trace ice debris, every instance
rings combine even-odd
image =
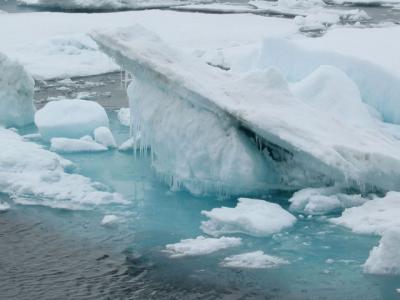
[[[221,267],[236,268],[259,269],[276,268],[282,265],[290,264],[287,260],[277,257],[266,254],[262,251],[253,251],[255,252],[241,253],[243,254],[233,255],[225,258],[220,264]]]

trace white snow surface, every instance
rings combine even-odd
[[[38,128],[41,135],[45,140],[49,140],[54,137],[79,138],[83,136],[92,134],[95,129],[102,126],[109,127],[109,122],[107,114],[104,108],[98,103],[91,101],[76,99],[67,99],[65,100],[53,101],[48,103],[41,109],[36,112],[35,117],[35,123]]]
[[[5,193],[9,194],[15,202],[23,204],[45,205],[48,206],[69,209],[81,209],[87,206],[105,204],[114,202],[123,204],[125,201],[121,195],[108,191],[106,187],[83,176],[72,173],[74,166],[70,161],[66,160],[54,153],[46,150],[34,143],[25,141],[15,132],[0,127],[0,141],[1,145],[0,158],[0,190]]]
[[[107,146],[101,144],[96,142],[84,139],[59,138],[50,138],[51,145],[50,150],[55,152],[62,153],[66,153],[89,152],[100,152],[108,150]]]
[[[4,55],[0,53],[0,125],[8,127],[17,126],[17,127],[26,125],[32,123],[35,111],[33,103],[34,81],[30,75],[26,71],[22,65],[15,61],[13,61]]]
[[[344,226],[357,233],[370,234],[376,234],[381,235],[392,228],[400,228],[400,220],[398,216],[400,215],[400,193],[396,192],[388,192],[385,197],[381,198],[377,197],[364,203],[363,205],[346,209],[344,211],[340,217],[329,219],[335,224]]]
[[[234,208],[223,207],[219,208],[215,208],[210,211],[202,211],[203,215],[210,219],[202,222],[201,229],[206,233],[213,236],[219,236],[224,234],[239,233],[260,237],[272,235],[273,234],[289,228],[296,222],[296,218],[277,204],[261,200],[244,198],[240,198],[236,207]]]
[[[366,87],[351,74],[327,66],[306,73],[301,67],[299,73],[305,73],[297,81],[315,71],[310,77],[301,82],[291,91],[286,81],[277,71],[269,69],[251,72],[243,75],[224,71],[208,66],[192,57],[178,52],[164,43],[156,36],[139,26],[129,28],[91,34],[104,50],[124,68],[133,74],[135,78],[128,91],[130,98],[133,119],[135,123],[134,130],[142,130],[143,142],[147,142],[158,159],[155,163],[156,169],[167,177],[171,176],[194,193],[192,186],[198,187],[200,182],[217,182],[219,186],[242,188],[248,186],[253,190],[262,186],[297,187],[325,185],[334,182],[361,189],[367,189],[372,186],[385,190],[395,190],[400,188],[400,164],[399,141],[382,129],[380,120],[374,118],[358,96],[364,97]],[[282,40],[267,40],[259,60],[268,66],[267,59],[279,61],[278,56],[286,63],[293,45]],[[264,144],[262,161],[259,153],[251,150],[255,148],[239,129],[238,124],[256,134]],[[338,101],[332,96],[336,84],[344,84],[344,90],[352,95],[351,109],[357,118],[353,118],[339,112],[347,109],[348,94],[342,93],[338,94],[344,98]],[[268,45],[273,45],[272,59],[267,57]],[[377,104],[380,99],[371,96],[368,105]],[[301,95],[313,95],[312,101],[303,100]],[[247,179],[245,183],[237,182],[236,178]],[[323,83],[323,91],[318,92],[320,83]],[[318,60],[309,58],[304,64]],[[210,170],[210,166],[216,166],[216,170]],[[369,78],[357,71],[364,79]],[[283,45],[282,52],[277,45]],[[229,173],[223,166],[229,166]]]
[[[77,13],[71,14],[48,12],[5,14],[0,18],[0,35],[2,39],[0,46],[0,51],[23,64],[26,68],[35,78],[44,79],[72,77],[99,74],[119,70],[118,66],[108,57],[99,50],[97,46],[87,34],[93,30],[102,28],[113,29],[129,26],[137,23],[142,24],[166,39],[169,43],[190,53],[196,50],[206,51],[216,49],[238,49],[242,46],[257,45],[265,36],[285,36],[297,30],[295,25],[289,20],[278,18],[267,18],[260,16],[243,14],[239,15],[223,15],[173,12],[173,11],[147,10],[100,14]]]
[[[378,246],[374,247],[371,251],[369,256],[367,260],[363,266],[364,272],[372,274],[385,275],[400,275],[400,227],[396,227],[398,228],[393,228],[384,233],[380,241]]]
[[[227,248],[239,246],[242,242],[240,238],[232,237],[225,237],[223,236],[219,238],[210,238],[202,236],[198,236],[197,238],[191,239],[184,239],[179,242],[174,244],[170,244],[166,245],[165,252],[169,254],[173,258],[177,258],[189,256],[194,256],[207,255]]]
[[[233,268],[256,269],[260,269],[275,268],[280,267],[278,266],[289,264],[287,260],[277,257],[266,254],[262,251],[253,251],[255,252],[241,253],[243,254],[233,255],[225,258],[219,265],[223,267]]]
[[[96,142],[108,148],[116,148],[116,142],[112,133],[110,129],[107,127],[102,126],[95,129],[93,135],[94,133],[94,138]]]
[[[359,206],[369,200],[358,194],[351,195],[343,193],[341,193],[339,189],[335,187],[330,187],[328,188],[305,188],[293,194],[289,201],[291,203],[290,207],[290,211],[310,215],[322,215],[336,212],[349,207]]]

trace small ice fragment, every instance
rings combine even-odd
[[[121,125],[129,127],[130,125],[130,108],[120,108],[118,112],[118,118],[121,124]]]
[[[82,137],[81,136],[80,140],[92,142],[94,141],[92,137],[90,135],[86,135]]]
[[[60,153],[64,153],[87,152],[92,152],[107,151],[108,148],[100,144],[93,141],[79,139],[61,138],[51,138],[51,146],[50,150]]]
[[[223,207],[219,208],[215,208],[210,211],[202,211],[202,214],[210,219],[202,222],[201,229],[206,233],[215,236],[232,233],[242,233],[254,236],[267,236],[281,231],[290,227],[296,222],[296,218],[277,204],[261,200],[244,198],[240,198],[236,207],[234,208]]]
[[[23,135],[23,138],[29,140],[39,140],[41,139],[41,135],[38,133],[31,133],[33,134],[29,134]]]
[[[194,239],[184,239],[179,242],[174,244],[170,244],[166,245],[165,252],[169,253],[171,257],[176,258],[180,257],[205,255],[213,253],[223,249],[224,249],[241,245],[241,239],[233,237],[225,237],[223,236],[219,238],[207,238],[203,236],[199,236]]]
[[[0,202],[0,212],[2,212],[6,211],[10,209],[10,205],[8,203],[4,202]]]
[[[116,143],[112,133],[108,127],[107,127],[101,126],[103,127],[99,127],[94,130],[94,137],[96,142],[101,144],[109,148],[116,148]]]
[[[119,222],[119,217],[118,217],[115,215],[105,215],[102,220],[101,223],[104,226],[108,226],[117,225],[115,224]]]
[[[250,252],[237,255],[233,255],[225,258],[220,264],[220,266],[232,268],[243,268],[256,269],[275,268],[289,263],[287,260],[277,257],[265,254],[263,251],[253,251],[255,252]]]
[[[330,258],[325,261],[327,264],[332,264],[336,261]]]
[[[133,150],[134,142],[134,138],[132,137],[130,138],[121,144],[118,149],[120,151],[131,151]]]

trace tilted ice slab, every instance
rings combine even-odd
[[[198,236],[197,238],[191,239],[184,239],[179,242],[174,244],[170,244],[166,245],[166,249],[163,251],[170,254],[170,257],[176,258],[180,257],[193,256],[197,256],[210,254],[227,248],[239,246],[242,242],[240,238],[232,237],[208,238],[203,236]]]
[[[45,140],[49,140],[54,137],[80,138],[86,135],[91,135],[96,128],[104,126],[109,127],[109,120],[106,112],[104,108],[96,102],[76,99],[67,99],[47,103],[43,108],[36,112],[35,117],[35,123],[38,128],[41,135]]]
[[[92,140],[86,139],[81,139],[61,138],[53,138],[49,141],[51,142],[50,150],[55,152],[62,153],[66,153],[89,152],[97,152],[106,151],[109,149],[104,145],[100,144]]]
[[[347,29],[331,31],[325,36],[319,39],[290,41],[281,39],[265,39],[257,61],[253,64],[260,68],[274,67],[284,74],[289,81],[296,82],[311,74],[316,68],[322,65],[332,65],[344,71],[354,82],[358,87],[361,93],[362,100],[380,113],[384,121],[400,124],[400,73],[398,68],[400,65],[396,55],[400,50],[398,43],[390,41],[390,36],[400,34],[399,28],[390,28],[357,30],[353,29]],[[366,47],[369,51],[364,51],[361,47]],[[351,42],[357,39],[357,45]],[[347,44],[343,47],[342,43]]]
[[[15,202],[23,204],[27,204],[44,205],[54,207],[69,209],[78,209],[90,205],[97,205],[111,203],[125,203],[125,200],[119,194],[107,191],[104,186],[78,174],[71,173],[73,166],[71,162],[62,158],[56,154],[46,150],[34,143],[25,141],[17,133],[0,127],[0,142],[1,146],[0,157],[0,191],[11,195]]]
[[[277,233],[294,225],[296,218],[277,204],[268,202],[263,200],[240,198],[236,208],[231,208],[227,207],[215,208],[210,211],[202,211],[202,214],[210,219],[202,222],[201,229],[206,233],[213,236],[219,236],[224,234],[241,233],[259,237],[273,235],[271,234]]]
[[[105,11],[139,9],[167,8],[169,7],[183,5],[186,3],[206,3],[211,1],[203,0],[192,0],[188,1],[182,0],[111,0],[18,0],[19,5],[24,5],[51,9],[81,11]]]
[[[34,81],[30,75],[25,70],[23,66],[16,62],[9,59],[4,55],[0,53],[0,124],[7,127],[16,126],[23,126],[32,123],[35,110],[33,103]]]
[[[208,179],[240,189],[247,186],[253,187],[263,183],[283,187],[301,187],[335,182],[363,188],[369,185],[387,190],[400,188],[400,158],[398,141],[381,131],[378,120],[375,124],[370,115],[362,116],[366,110],[357,111],[359,119],[367,122],[370,126],[359,126],[338,114],[331,114],[329,105],[322,108],[294,97],[282,76],[274,70],[258,71],[240,75],[210,67],[191,57],[176,52],[156,37],[139,26],[112,32],[94,33],[93,37],[105,52],[115,59],[122,67],[134,74],[135,79],[129,90],[134,130],[141,130],[144,145],[150,144],[157,159],[156,167],[163,174],[170,174],[182,182],[192,179],[198,183]],[[346,83],[349,92],[355,87],[350,79],[328,71],[331,82],[325,86],[328,92],[332,90],[337,82]],[[244,134],[256,137],[259,142],[264,162],[252,150],[249,138],[247,143]],[[211,173],[210,167],[215,165],[218,171]],[[228,171],[222,170],[224,166],[232,166]],[[233,176],[228,180],[223,177],[227,174]],[[231,149],[242,149],[235,154]],[[327,77],[324,69],[320,76]],[[311,85],[310,89],[316,91],[317,87]]]

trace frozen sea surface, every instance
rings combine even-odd
[[[133,154],[111,151],[95,154],[69,154],[63,156],[77,164],[79,173],[104,183],[123,195],[130,203],[124,206],[112,204],[96,207],[91,210],[78,210],[54,209],[37,205],[16,205],[5,195],[0,195],[0,202],[8,202],[12,206],[9,210],[0,214],[0,299],[50,299],[66,297],[73,299],[339,299],[397,299],[398,277],[387,276],[383,277],[363,274],[361,266],[367,258],[371,248],[378,243],[379,237],[357,235],[330,223],[323,217],[303,218],[296,214],[298,220],[294,226],[276,235],[259,238],[240,234],[232,235],[243,239],[240,246],[224,249],[208,255],[192,257],[172,258],[164,251],[166,245],[204,235],[200,228],[201,222],[207,219],[200,212],[222,206],[233,207],[237,206],[237,199],[218,199],[214,197],[196,197],[184,192],[171,192],[156,176],[150,168],[150,158],[145,156],[134,159]],[[288,262],[275,268],[258,269],[226,268],[221,263],[226,257],[262,250],[267,255],[281,258]],[[115,108],[108,108],[112,128],[118,144],[129,138],[129,128],[119,124]],[[265,195],[253,195],[288,209],[290,194],[278,191]],[[105,226],[101,224],[105,215],[115,215],[119,220],[111,226]],[[35,132],[35,127],[21,129],[21,134]]]

